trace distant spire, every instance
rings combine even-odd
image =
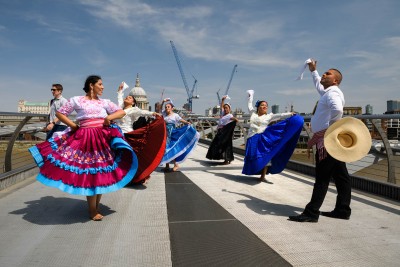
[[[139,74],[138,72],[137,75],[135,87],[140,87]]]

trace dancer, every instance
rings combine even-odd
[[[115,119],[121,118],[126,114],[123,110],[109,100],[100,98],[104,88],[101,77],[93,74],[86,79],[84,87],[85,95],[73,97],[57,111],[56,115],[59,120],[69,126],[65,131],[56,133],[48,140],[29,149],[40,170],[37,180],[48,186],[54,187],[71,194],[83,195],[87,197],[90,218],[95,221],[100,221],[103,217],[99,210],[99,205],[102,194],[112,192],[122,188],[134,177],[137,169],[137,157],[128,143],[124,140],[118,126],[110,122]],[[77,113],[75,122],[66,117],[74,111]]]
[[[255,105],[256,110],[252,107],[254,91],[248,89],[248,109],[251,114],[250,121],[250,126],[247,138],[244,164],[242,173],[248,175],[261,174],[259,181],[265,181],[265,176],[268,172],[272,174],[281,172],[285,167],[294,150],[302,129],[304,121],[302,117],[292,112],[279,114],[267,113],[268,103],[263,100],[258,100]],[[285,119],[270,126],[267,125],[271,122],[275,121]]]
[[[166,141],[166,129],[163,117],[158,113],[140,109],[136,105],[136,101],[133,95],[128,95],[124,100],[123,95],[123,83],[121,83],[118,89],[118,105],[124,110],[126,114],[123,118],[116,121],[123,132],[126,140],[131,146],[135,152],[138,158],[138,169],[135,176],[130,183],[145,183],[149,179],[150,175],[157,167],[160,163],[165,151]],[[137,129],[133,129],[133,124],[141,117],[155,117],[152,121]]]
[[[324,137],[325,133],[329,127],[342,118],[343,114],[343,109],[345,102],[344,95],[339,86],[342,80],[342,75],[339,70],[332,68],[328,70],[320,77],[317,68],[317,61],[310,59],[307,63],[312,76],[314,85],[320,97],[317,105],[316,110],[311,119],[311,129],[314,134],[312,138],[308,143],[309,149],[315,144],[317,149],[315,157],[316,161],[315,172],[315,181],[311,199],[301,214],[293,216],[289,216],[289,220],[299,222],[318,222],[320,214],[329,217],[347,220],[350,218],[351,212],[350,204],[351,200],[351,179],[347,171],[346,163],[333,157],[327,152]],[[328,190],[330,178],[334,179],[337,190],[337,195],[335,207],[331,212],[319,212]]]
[[[161,162],[161,164],[166,164],[166,167],[162,169],[165,173],[171,171],[169,164],[171,162],[175,163],[172,171],[176,171],[180,168],[178,164],[184,161],[189,154],[195,147],[199,139],[200,135],[190,124],[189,122],[183,119],[177,114],[173,112],[174,105],[170,99],[167,98],[162,101],[162,106],[165,102],[165,109],[162,114],[166,123],[167,133],[167,143],[165,153]],[[187,125],[177,128],[181,123],[185,124]]]
[[[231,113],[231,107],[229,103],[225,103],[225,99],[229,96],[223,96],[221,102],[221,118],[218,120],[217,133],[211,143],[207,153],[206,158],[213,160],[217,160],[224,159],[223,165],[227,165],[234,160],[233,151],[232,138],[236,124],[238,120]]]

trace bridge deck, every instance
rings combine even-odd
[[[101,208],[105,218],[100,222],[93,222],[88,219],[85,197],[66,194],[58,190],[44,186],[32,178],[11,188],[0,192],[0,266],[217,266],[245,266],[277,266],[398,266],[400,259],[400,203],[393,203],[356,192],[352,194],[352,217],[349,221],[320,217],[319,223],[299,223],[288,221],[287,217],[301,212],[311,195],[313,179],[287,170],[280,174],[267,176],[268,182],[259,183],[256,176],[245,176],[241,174],[243,162],[239,155],[231,165],[223,166],[205,159],[206,148],[199,144],[195,151],[182,165],[180,172],[164,174],[158,170],[154,173],[146,186],[127,187],[117,192],[103,195]],[[322,208],[323,212],[333,210],[336,194],[332,185]]]

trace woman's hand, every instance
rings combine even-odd
[[[106,126],[110,126],[111,122],[111,120],[109,120],[108,116],[104,118],[104,120],[103,125]]]
[[[122,91],[123,87],[123,83],[122,81],[118,88],[118,92]]]
[[[70,126],[72,132],[74,132],[78,130],[79,129],[79,125],[75,123],[74,125]]]

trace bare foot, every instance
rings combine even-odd
[[[179,169],[179,165],[175,165],[172,170],[173,170],[173,172],[177,171]]]
[[[91,217],[91,220],[96,221],[101,221],[102,220],[104,216],[99,213],[98,212],[95,216]]]
[[[261,176],[258,178],[259,182],[263,182],[268,180],[265,179],[265,176]]]

